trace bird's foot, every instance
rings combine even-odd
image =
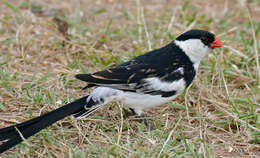
[[[144,114],[138,115],[137,114],[134,109],[130,108],[128,109],[130,110],[123,108],[124,118],[128,118],[129,117],[134,116],[134,120],[137,120],[142,123],[148,128],[151,130],[154,130],[155,129],[152,124],[149,123],[148,119],[153,117],[149,116],[148,116]]]
[[[147,128],[151,130],[155,130],[154,126],[152,125],[154,124],[149,123],[149,119],[147,118],[152,118],[146,115],[142,114],[143,115],[137,116],[137,120],[138,118]]]

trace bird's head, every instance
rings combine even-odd
[[[191,30],[184,33],[177,37],[174,43],[180,47],[186,54],[190,58],[193,63],[199,63],[202,58],[211,50],[217,48],[222,47],[222,43],[214,34],[207,31],[201,30]]]

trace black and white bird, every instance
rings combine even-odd
[[[0,141],[8,140],[0,146],[0,153],[5,151],[22,141],[23,139],[31,136],[50,125],[63,118],[70,115],[77,118],[85,117],[99,109],[104,105],[113,101],[117,101],[134,111],[138,116],[142,115],[143,110],[149,108],[164,104],[173,100],[178,96],[190,85],[196,74],[201,60],[211,49],[222,47],[222,42],[212,33],[202,30],[191,30],[182,34],[169,44],[161,48],[152,51],[137,57],[114,68],[89,74],[80,74],[76,75],[77,79],[87,82],[88,84],[84,89],[95,87],[88,95],[53,111],[23,123],[0,129]]]

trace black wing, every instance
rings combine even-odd
[[[120,65],[114,68],[101,71],[91,74],[80,74],[76,75],[76,78],[83,81],[90,83],[86,88],[97,86],[103,86],[121,90],[126,91],[130,91],[139,93],[152,94],[156,95],[159,94],[163,94],[164,90],[154,88],[154,87],[148,84],[147,79],[152,78],[156,78],[160,80],[160,81],[171,82],[179,80],[184,77],[185,61],[180,58],[184,56],[180,49],[177,49],[173,44],[169,44],[169,45],[140,56],[134,59]],[[171,91],[165,91],[167,92],[166,96],[174,94],[176,92],[173,90]],[[184,71],[177,71],[181,69]]]
[[[158,78],[159,80],[168,82],[181,79],[183,77],[183,73],[179,71],[176,71],[168,72],[162,69],[154,68],[148,65],[135,65],[137,66],[125,67],[121,67],[113,69],[109,69],[104,71],[97,72],[93,74],[82,74],[76,75],[76,78],[91,83],[87,86],[89,87],[94,86],[103,86],[121,90],[148,94],[161,94],[160,89],[154,89],[147,80],[147,79],[152,78]]]

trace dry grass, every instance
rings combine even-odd
[[[43,1],[21,0],[1,1],[0,10],[0,76],[0,128],[5,127],[40,115],[86,94],[79,89],[86,84],[74,79],[74,75],[81,72],[92,72],[114,66],[145,52],[165,45],[182,32],[191,28],[198,28],[205,29],[215,32],[225,43],[225,47],[215,51],[206,58],[201,64],[199,74],[191,87],[174,102],[146,111],[153,117],[149,120],[157,129],[152,131],[132,118],[123,119],[121,112],[121,107],[116,104],[107,105],[101,110],[83,120],[74,120],[67,118],[46,129],[2,155],[0,157],[110,157],[130,157],[134,158],[153,157],[229,157],[259,157],[260,153],[260,84],[259,71],[260,25],[259,21],[260,13],[260,4],[258,0],[217,0],[201,1],[197,0],[185,1],[172,0],[158,1],[139,0],[133,1],[122,0],[118,1],[92,0],[62,1],[49,0]]]

